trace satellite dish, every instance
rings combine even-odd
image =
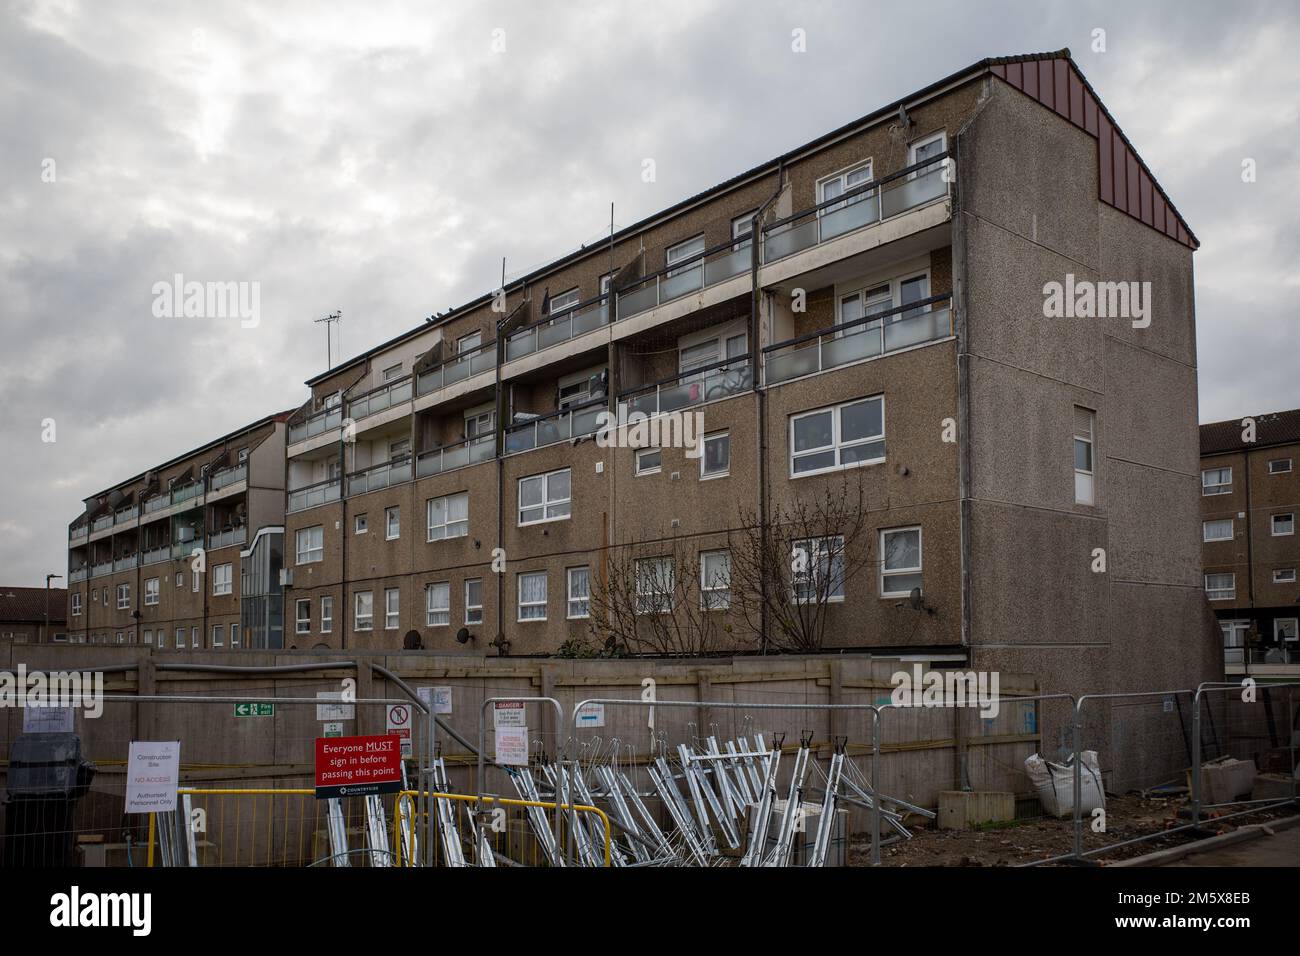
[[[455,636],[455,640],[460,644],[465,644],[472,640],[473,636],[466,627],[460,628]]]

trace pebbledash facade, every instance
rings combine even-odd
[[[287,421],[284,535],[284,647],[469,649],[543,655],[588,636],[589,593],[619,556],[691,552],[708,571],[724,652],[762,646],[724,596],[729,540],[746,513],[767,515],[860,481],[870,527],[853,545],[871,552],[871,570],[830,602],[824,648],[921,657],[1036,674],[1044,687],[1149,687],[1221,674],[1194,534],[1198,478],[1192,254],[1197,242],[1066,52],[984,61],[397,337],[309,381],[312,397]],[[601,412],[702,412],[704,455],[690,458],[682,448],[607,447],[594,439]],[[1045,318],[1046,283],[1150,282],[1150,324],[1119,318]]]

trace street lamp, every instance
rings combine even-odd
[[[46,642],[51,642],[49,627],[49,607],[50,583],[52,579],[61,579],[63,576],[59,574],[47,574],[45,578],[46,589],[45,610],[45,638]]]

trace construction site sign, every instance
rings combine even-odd
[[[412,717],[412,706],[404,704],[396,704],[387,706],[386,719],[386,726],[388,734],[397,736],[400,740],[401,757],[412,757],[412,735],[411,731]]]
[[[234,705],[234,717],[251,717],[274,716],[274,704],[269,702],[239,702]]]
[[[603,703],[585,703],[578,710],[576,714],[576,725],[580,727],[601,728],[605,727],[605,708]]]
[[[497,764],[509,766],[528,766],[528,732],[526,727],[496,727],[495,732],[495,752]]]
[[[521,728],[526,725],[525,706],[524,701],[499,701],[494,703],[494,728]]]
[[[126,779],[125,813],[171,812],[176,810],[180,760],[180,741],[149,742],[145,741],[131,741],[129,745]]]
[[[417,688],[417,694],[422,702],[426,704],[436,715],[449,715],[453,713],[452,704],[452,688],[448,686],[435,686]]]
[[[358,736],[316,739],[315,766],[315,787],[317,799],[330,799],[343,797],[398,792],[401,787],[401,755],[399,737],[387,735],[379,736]]]

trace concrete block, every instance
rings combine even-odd
[[[1003,822],[1013,820],[1015,815],[1015,794],[1008,792],[941,791],[938,796],[938,808],[937,823],[940,829],[968,829],[988,822]]]

